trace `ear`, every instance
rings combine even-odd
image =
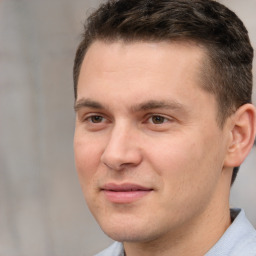
[[[256,130],[256,111],[255,107],[251,104],[244,104],[237,110],[232,118],[232,126],[230,131],[231,137],[230,144],[229,142],[227,154],[225,159],[224,166],[233,167],[240,166],[246,157],[249,153],[254,143]]]

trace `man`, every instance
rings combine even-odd
[[[92,213],[105,233],[117,242],[98,255],[105,256],[182,255],[242,255],[256,255],[256,232],[241,209],[229,209],[229,199],[230,187],[235,178],[238,168],[248,154],[253,144],[255,136],[255,107],[251,104],[252,82],[252,65],[253,51],[245,27],[235,14],[219,3],[208,0],[122,0],[110,1],[103,5],[89,17],[82,40],[77,51],[74,68],[75,108],[77,117],[74,144],[76,166],[84,195]]]

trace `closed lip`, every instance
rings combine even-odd
[[[145,197],[147,195],[153,191],[153,189],[148,187],[132,183],[125,183],[121,184],[111,183],[106,183],[101,189],[106,199],[110,202],[116,204],[129,204],[134,202]]]
[[[101,189],[101,190],[117,192],[123,192],[140,191],[150,191],[154,189],[150,188],[141,185],[130,183],[117,184],[113,183],[106,183]]]

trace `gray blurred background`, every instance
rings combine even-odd
[[[88,210],[84,201],[74,166],[72,141],[74,126],[72,75],[72,66],[76,47],[79,41],[84,19],[100,1],[90,0],[0,0],[0,256],[91,256],[112,242],[98,227]],[[243,207],[252,223],[256,226],[256,150],[255,147],[242,167],[237,180],[232,190],[231,205]],[[223,2],[239,14],[250,32],[252,43],[256,49],[256,0],[227,0]],[[254,104],[256,101],[256,88],[254,88]],[[254,65],[254,75],[256,78],[256,70]]]

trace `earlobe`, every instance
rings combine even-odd
[[[255,139],[256,127],[256,111],[255,107],[251,104],[244,104],[236,111],[233,117],[233,123],[231,133],[231,140],[228,149],[225,161],[225,166],[230,167],[240,166],[246,157],[249,153],[253,145]]]

